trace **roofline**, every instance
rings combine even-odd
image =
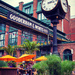
[[[28,3],[24,3],[23,6],[25,6],[34,2],[32,1]],[[19,8],[19,6],[14,7],[17,8]]]

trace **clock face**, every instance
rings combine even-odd
[[[68,4],[67,0],[61,0],[61,4],[63,9],[66,14],[68,10]]]
[[[41,5],[43,10],[48,11],[49,11],[55,8],[58,2],[58,0],[43,0],[42,5]]]

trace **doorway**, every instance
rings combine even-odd
[[[72,57],[71,50],[67,49],[65,51],[64,49],[63,56],[63,60],[71,60],[72,62]]]

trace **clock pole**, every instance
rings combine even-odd
[[[54,54],[58,55],[57,44],[57,25],[59,22],[60,21],[56,18],[55,20],[51,20],[51,22],[53,25],[53,54]],[[57,17],[58,17],[58,16],[57,15]]]

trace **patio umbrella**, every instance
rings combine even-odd
[[[19,58],[14,61],[17,62],[22,62],[24,60],[21,58],[25,57],[26,58],[29,54],[23,54],[23,55],[19,57]],[[25,59],[25,60],[26,60],[27,59]]]
[[[40,57],[35,59],[34,61],[44,61],[48,59],[44,56],[42,56]]]
[[[25,61],[35,61],[32,59],[28,59]]]
[[[10,55],[7,55],[2,57],[1,56],[0,60],[5,61],[15,61],[17,58]]]
[[[29,59],[31,59],[37,55],[31,54],[24,54],[17,59],[16,60],[15,62],[20,62],[25,61]]]

